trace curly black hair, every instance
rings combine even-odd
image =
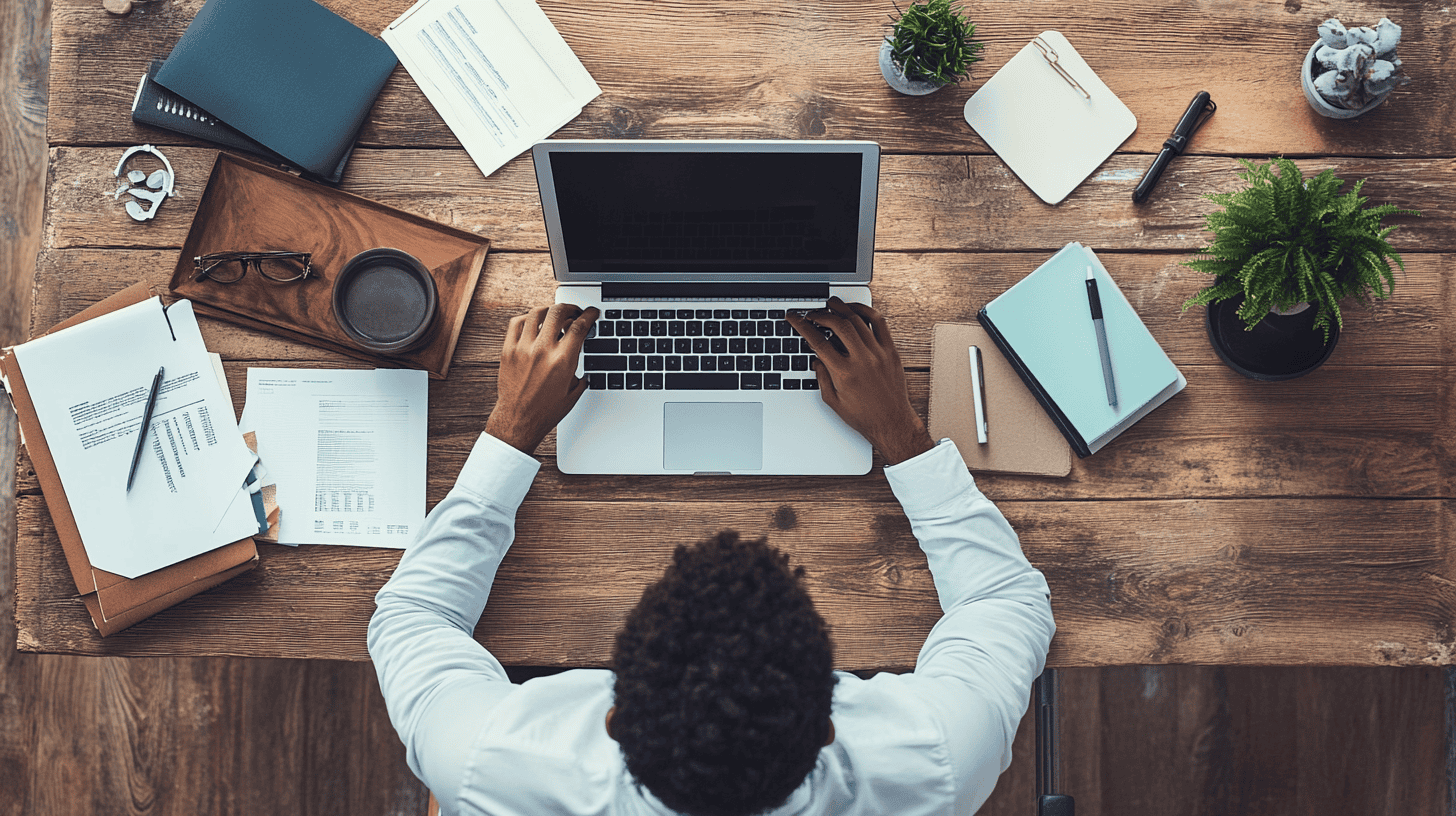
[[[609,727],[634,778],[668,807],[691,816],[750,816],[780,805],[808,776],[829,736],[833,687],[833,648],[827,624],[815,609],[804,584],[803,567],[789,568],[787,555],[768,545],[765,539],[741,540],[736,532],[725,531],[692,547],[678,546],[663,577],[646,589],[615,639],[615,708]]]

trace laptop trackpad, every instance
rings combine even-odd
[[[763,407],[761,403],[728,402],[724,403],[664,403],[664,469],[718,472],[763,469]]]

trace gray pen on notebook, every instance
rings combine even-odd
[[[975,345],[969,345],[969,361],[973,394],[973,401],[978,443],[983,444],[988,443],[988,411],[987,406],[983,364],[979,347]]]
[[[1086,287],[1092,320],[1097,340],[1108,403],[1115,408],[1118,404],[1113,372],[1098,288],[1091,265],[1087,265]]]

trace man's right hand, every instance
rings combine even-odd
[[[510,321],[501,353],[496,404],[486,423],[486,432],[530,455],[544,438],[574,406],[587,389],[587,383],[574,373],[589,329],[601,312],[593,306],[583,310],[576,306],[562,303],[549,307],[538,307]]]
[[[815,368],[822,398],[849,426],[863,435],[885,457],[887,464],[898,464],[934,447],[924,423],[911,405],[902,364],[885,320],[876,310],[864,304],[848,304],[834,296],[825,309],[802,317],[790,311],[787,320],[807,342],[817,357]],[[843,353],[818,330],[821,326],[831,331],[844,347]]]

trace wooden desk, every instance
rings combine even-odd
[[[1072,239],[1092,244],[1189,382],[1187,390],[1063,478],[980,477],[1050,581],[1059,629],[1050,660],[1054,666],[1167,663],[1410,665],[1456,663],[1456,556],[1453,552],[1453,336],[1456,332],[1456,131],[1447,79],[1456,67],[1456,28],[1442,9],[1408,0],[1382,8],[1406,30],[1400,53],[1416,82],[1359,121],[1325,121],[1303,102],[1296,71],[1323,11],[1245,0],[1190,17],[1188,4],[980,2],[970,10],[988,47],[970,82],[921,98],[899,97],[881,81],[874,57],[890,3],[705,0],[687,4],[543,1],[543,7],[605,91],[559,137],[873,139],[883,146],[874,294],[899,338],[916,407],[926,410],[931,325],[972,319],[977,309]],[[860,478],[567,477],[556,470],[549,438],[542,471],[519,514],[518,538],[502,567],[478,636],[508,665],[602,666],[616,625],[675,545],[729,527],[768,537],[806,566],[846,668],[908,666],[939,611],[924,560],[879,470]],[[116,19],[93,0],[56,0],[53,13],[46,234],[35,278],[32,330],[41,330],[136,279],[166,283],[215,151],[130,122],[129,103],[147,60],[167,53],[202,1],[158,0]],[[1179,307],[1205,280],[1179,264],[1204,242],[1202,193],[1237,189],[1235,156],[1293,155],[1308,172],[1331,166],[1345,179],[1366,178],[1369,197],[1421,210],[1392,239],[1407,260],[1392,299],[1366,311],[1348,304],[1345,331],[1331,361],[1307,378],[1275,385],[1245,380],[1216,361],[1200,314]],[[483,179],[404,70],[396,70],[365,126],[342,188],[487,236],[494,242],[447,380],[431,384],[429,502],[447,492],[493,402],[500,336],[508,318],[551,298],[553,284],[532,170],[525,156]],[[20,649],[84,654],[276,656],[363,659],[372,596],[397,564],[397,551],[263,545],[258,569],[107,640],[96,637],[70,582],[43,500],[23,455],[18,479],[17,610]],[[1141,120],[1132,139],[1059,207],[1044,206],[961,121],[963,101],[1033,35],[1059,28]],[[163,146],[178,173],[178,193],[150,224],[134,224],[112,198],[112,170],[123,147],[147,142]],[[222,354],[239,408],[247,366],[357,366],[345,357],[205,320],[208,347]],[[1131,190],[1194,92],[1209,89],[1220,108],[1142,207],[1130,203]],[[383,29],[409,2],[325,3],[371,32]]]

